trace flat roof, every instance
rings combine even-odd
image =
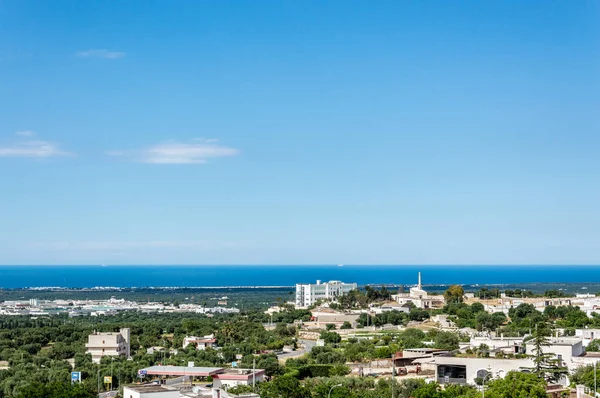
[[[137,386],[125,386],[124,388],[137,392],[151,393],[156,392],[171,391],[174,389],[170,389],[160,385],[141,385]]]
[[[214,375],[214,378],[225,380],[248,380],[253,377],[253,375],[259,376],[266,371],[263,369],[254,369],[254,373],[252,369],[247,369],[227,368],[221,373]]]
[[[188,375],[195,376],[202,376],[206,377],[215,375],[224,371],[224,368],[208,367],[195,367],[173,366],[152,366],[141,370],[145,371],[149,375],[157,375],[180,376]]]

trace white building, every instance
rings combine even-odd
[[[554,354],[558,360],[562,361],[564,366],[568,367],[571,371],[578,367],[573,359],[584,355],[584,350],[581,338],[551,338],[548,346],[543,346],[541,351],[545,354]],[[534,355],[534,345],[532,340],[528,340],[525,345],[527,355]]]
[[[257,394],[253,393],[249,393],[233,394],[226,391],[226,390],[215,388],[216,389],[212,389],[212,394],[211,398],[259,398],[261,397]]]
[[[575,336],[582,339],[582,343],[584,347],[587,347],[592,340],[596,339],[600,339],[600,329],[576,329],[575,332]]]
[[[318,300],[328,300],[333,299],[358,288],[357,283],[344,283],[340,281],[333,281],[322,283],[318,279],[316,284],[296,284],[296,296],[295,305],[298,307],[307,307],[313,305]]]
[[[502,336],[498,337],[490,336],[476,336],[470,338],[470,347],[474,348],[478,348],[482,345],[486,345],[490,350],[494,350],[502,348],[510,347],[514,347],[515,349],[514,353],[518,353],[518,350],[522,345],[524,338],[522,337],[506,337]]]
[[[385,312],[397,311],[399,312],[408,313],[410,312],[410,308],[406,306],[396,303],[385,303],[380,306],[372,306],[371,305],[370,310],[377,315],[381,314]]]
[[[129,359],[130,355],[130,328],[123,328],[118,332],[96,333],[88,336],[88,342],[86,345],[86,353],[92,354],[92,361],[98,364],[103,356],[124,356]]]
[[[418,276],[418,286],[411,288],[409,293],[400,293],[396,295],[392,295],[392,299],[393,299],[399,304],[403,305],[407,303],[412,302],[417,308],[426,309],[433,308],[435,303],[443,304],[444,300],[442,296],[432,297],[428,296],[428,293],[422,288],[421,279],[421,274],[419,271]]]
[[[125,386],[123,389],[123,397],[126,398],[180,398],[179,390],[166,388],[166,387],[158,385],[141,385],[139,386]]]
[[[193,343],[196,344],[196,348],[199,350],[205,350],[208,348],[217,349],[217,344],[216,339],[212,333],[211,335],[207,335],[202,337],[198,337],[194,336],[185,337],[183,343],[183,348],[186,348],[188,345]]]
[[[436,372],[436,380],[441,384],[476,384],[476,378],[484,378],[489,372],[492,378],[504,378],[508,372],[524,369],[533,368],[534,364],[531,359],[511,359],[477,358],[446,357],[438,356],[428,362],[435,364]]]
[[[223,372],[213,375],[213,388],[227,388],[241,385],[248,386],[264,381],[265,375],[265,369],[247,369],[227,368]]]
[[[449,315],[445,314],[437,314],[431,318],[431,321],[434,322],[438,323],[439,327],[440,328],[444,330],[445,329],[450,329],[454,330],[458,328],[457,327],[456,325],[453,321],[449,319]]]

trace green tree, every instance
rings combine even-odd
[[[464,292],[464,290],[462,286],[458,285],[451,285],[446,291],[444,294],[444,299],[445,299],[447,303],[459,303],[463,302]]]
[[[341,337],[338,333],[329,331],[324,331],[320,333],[320,338],[324,340],[325,343],[330,344],[336,344],[340,342],[341,342]]]
[[[548,323],[544,322],[540,322],[536,324],[531,341],[532,345],[533,345],[532,354],[534,365],[533,372],[539,377],[551,381],[558,381],[562,375],[568,374],[568,371],[552,353],[544,353],[544,347],[550,346],[550,342],[549,338],[552,334],[552,326]]]
[[[595,339],[591,341],[586,348],[586,351],[591,352],[599,352],[600,350],[600,339]]]
[[[344,321],[344,322],[341,327],[341,329],[351,329],[352,327],[352,326],[349,321]]]
[[[486,384],[486,390],[485,394],[486,398],[547,398],[546,389],[546,381],[534,374],[521,372],[511,371],[503,378],[495,379]]]

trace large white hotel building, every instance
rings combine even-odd
[[[332,281],[323,283],[318,279],[316,284],[296,284],[296,299],[295,301],[296,307],[307,307],[313,304],[318,300],[325,299],[325,300],[332,299],[357,289],[357,283],[344,283],[340,281]]]

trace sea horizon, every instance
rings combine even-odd
[[[52,287],[71,288],[115,287],[121,288],[141,287],[226,287],[293,286],[297,283],[314,283],[318,280],[326,281],[336,280],[363,285],[415,285],[420,271],[425,285],[445,285],[449,284],[488,285],[535,283],[600,283],[600,267],[591,265],[402,265],[241,265],[138,265],[32,265],[28,266],[0,265],[0,289]]]

